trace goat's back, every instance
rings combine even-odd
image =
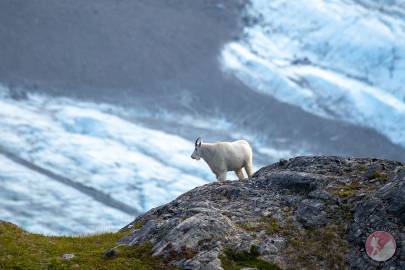
[[[252,150],[249,143],[244,140],[239,140],[231,142],[218,142],[214,144],[218,147],[219,151],[228,167],[228,170],[235,170],[239,169],[245,165],[252,157]]]

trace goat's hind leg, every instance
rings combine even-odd
[[[240,170],[235,170],[235,174],[236,174],[240,181],[244,180],[244,177],[242,169],[238,169]]]
[[[247,162],[249,163],[246,163],[244,167],[247,174],[249,178],[253,175],[253,166],[252,162]]]

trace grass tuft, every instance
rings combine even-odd
[[[242,224],[237,225],[243,229],[249,232],[257,232],[264,231],[269,235],[280,234],[282,233],[284,229],[283,227],[276,219],[268,217],[262,217],[258,222]]]
[[[257,246],[252,245],[249,252],[246,251],[242,252],[236,252],[230,249],[226,249],[224,253],[221,258],[222,267],[226,270],[238,270],[247,267],[255,268],[259,270],[279,270],[280,268],[275,264],[267,262],[258,258],[259,254]]]
[[[299,230],[293,232],[288,238],[288,244],[287,253],[289,256],[291,265],[298,266],[302,269],[343,269],[346,267],[344,258],[349,248],[347,241],[344,238],[344,227],[337,225],[328,225],[324,227],[315,229]]]
[[[370,175],[368,176],[368,180],[376,179],[380,179],[385,181],[388,180],[388,176],[385,174],[379,171],[375,171]]]

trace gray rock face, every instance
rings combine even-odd
[[[324,211],[326,207],[323,202],[316,200],[312,200],[306,199],[299,203],[297,213],[299,221],[306,227],[308,227],[315,226],[315,227],[324,225],[328,223],[328,220],[326,212]]]
[[[403,269],[405,258],[405,230],[404,226],[405,204],[405,164],[398,162],[370,159],[362,159],[331,157],[298,157],[262,168],[246,181],[227,181],[222,183],[216,182],[193,189],[167,204],[149,211],[124,228],[131,233],[121,240],[123,244],[136,245],[148,242],[153,245],[153,255],[165,257],[170,263],[184,269],[223,269],[223,261],[229,249],[237,253],[250,252],[253,246],[258,259],[276,264],[283,269],[339,269],[343,268],[356,269]],[[367,256],[364,246],[367,236],[375,230],[387,230],[395,237],[398,249],[389,261],[376,263]],[[242,265],[248,269],[255,265]]]
[[[353,221],[348,228],[348,237],[355,246],[351,253],[348,257],[352,259],[352,268],[357,269],[362,269],[363,265],[367,265],[369,258],[364,254],[358,257],[359,252],[363,247],[368,235],[374,231],[379,230],[390,232],[395,238],[398,247],[394,258],[383,264],[372,263],[373,267],[381,269],[405,269],[405,248],[404,244],[405,238],[405,178],[404,167],[399,167],[393,178],[374,193],[374,196],[371,196],[356,204]]]

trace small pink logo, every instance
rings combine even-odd
[[[396,250],[396,244],[395,240],[391,234],[387,232],[383,231],[376,231],[368,236],[365,246],[366,250],[369,257],[376,261],[381,261],[379,262],[385,261],[391,258],[394,254]]]

